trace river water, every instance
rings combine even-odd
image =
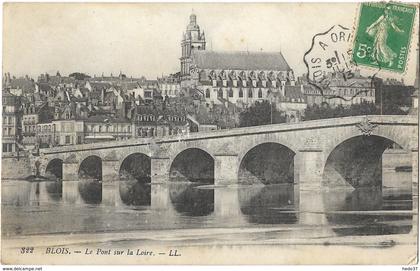
[[[358,236],[380,236],[409,233],[413,228],[413,198],[410,187],[350,190],[346,189],[333,189],[319,193],[308,192],[300,194],[298,188],[292,184],[219,187],[186,183],[174,183],[166,185],[144,185],[131,181],[121,181],[107,191],[115,194],[117,199],[110,202],[106,201],[105,194],[101,194],[101,185],[94,185],[80,181],[63,183],[51,181],[39,182],[30,182],[19,180],[2,181],[2,236],[7,239],[26,235],[125,232],[144,230],[197,229],[212,228],[229,231],[233,229],[266,229],[275,228],[283,234],[276,234],[276,238],[290,238],[291,236],[312,239],[321,237]],[[251,234],[243,234],[235,238],[242,241],[263,243],[272,239],[272,235],[265,233],[257,237]],[[384,172],[383,178],[390,178],[411,184],[411,172]]]

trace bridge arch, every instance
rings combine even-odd
[[[89,155],[82,160],[79,166],[78,173],[78,177],[81,179],[89,179],[102,180],[102,158],[97,155]]]
[[[171,181],[169,185],[169,193],[170,199],[175,210],[178,212],[188,216],[205,216],[211,214],[214,210],[214,189],[205,189],[201,184],[214,184],[214,173],[215,159],[207,149],[200,147],[190,147],[188,148],[184,148],[172,159],[170,164],[169,177]]]
[[[267,138],[267,136],[262,137],[264,138],[259,138],[251,140],[252,141],[245,140],[245,147],[241,147],[239,152],[238,155],[238,162],[240,163],[248,152],[255,147],[262,144],[269,143],[279,144],[284,146],[291,150],[295,153],[297,153],[298,147],[294,145],[288,140],[283,139],[279,139],[275,137]]]
[[[84,202],[90,204],[98,204],[102,202],[102,160],[100,156],[94,155],[89,155],[82,160],[79,166],[78,175],[79,182],[78,185],[78,190],[81,197]]]
[[[214,168],[215,160],[208,150],[204,148],[198,147],[188,147],[190,148],[185,148],[177,153],[177,154],[174,158],[170,160],[170,164],[169,175],[170,179],[175,180],[198,182],[214,183]]]
[[[240,183],[252,183],[250,184],[259,183],[267,184],[286,183],[294,183],[294,160],[296,153],[294,150],[287,145],[273,141],[265,141],[248,148],[238,157],[239,163],[237,174]]]
[[[63,179],[63,160],[59,158],[55,158],[48,161],[46,166],[44,176],[48,178],[57,179]]]
[[[324,157],[325,161],[323,169],[323,181],[326,186],[331,184],[336,185],[350,185],[355,188],[364,187],[378,187],[382,186],[382,155],[386,149],[396,147],[409,152],[409,139],[404,137],[409,135],[403,135],[399,138],[391,133],[381,132],[383,133],[374,132],[370,135],[363,135],[359,133],[350,134],[344,137],[338,138],[331,145],[326,148]]]
[[[150,182],[151,168],[151,160],[150,156],[141,152],[135,152],[130,154],[129,154],[122,159],[118,167],[119,171],[119,176],[124,179],[128,178],[132,178],[144,182]]]
[[[371,132],[370,136],[375,136],[384,138],[394,142],[403,148],[404,150],[409,151],[411,150],[411,143],[413,134],[409,132],[402,130],[395,130],[391,128],[387,128],[383,127],[381,130],[375,129]],[[363,135],[355,126],[354,128],[346,133],[338,133],[334,135],[334,137],[328,139],[328,143],[325,148],[324,152],[327,158],[336,147],[345,141],[355,137]],[[369,137],[368,135],[365,136]]]
[[[137,206],[142,205],[142,206],[151,204],[151,157],[141,152],[135,152],[126,156],[121,162],[119,167],[119,176],[121,181],[119,183],[119,195],[123,203],[127,205],[133,205]]]

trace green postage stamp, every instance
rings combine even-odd
[[[408,59],[409,49],[413,28],[414,20],[416,12],[416,6],[398,3],[391,3],[379,2],[377,3],[361,3],[356,34],[353,45],[353,50],[352,59],[358,65],[367,66],[402,73],[406,70],[406,66]]]

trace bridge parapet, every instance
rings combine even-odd
[[[40,150],[40,154],[50,154],[66,152],[73,152],[99,149],[118,148],[132,146],[145,146],[153,144],[159,145],[164,144],[176,143],[218,138],[232,137],[244,135],[253,135],[285,132],[305,130],[323,129],[330,127],[339,127],[355,125],[362,123],[367,119],[373,124],[378,125],[407,125],[418,126],[418,121],[416,116],[406,115],[402,116],[390,115],[368,115],[366,116],[356,116],[307,121],[296,123],[290,123],[274,124],[225,130],[220,130],[208,132],[200,132],[182,136],[178,135],[167,136],[158,138],[139,138],[122,141],[115,141],[66,146],[49,148]]]

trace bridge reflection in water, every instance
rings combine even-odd
[[[402,188],[361,188],[353,190],[345,189],[336,189],[317,193],[299,191],[298,186],[290,183],[261,185],[216,186],[211,183],[198,182],[168,181],[164,184],[151,184],[132,179],[122,179],[109,184],[94,180],[60,181],[50,181],[34,183],[23,181],[2,181],[2,208],[3,216],[2,233],[4,237],[25,234],[118,231],[149,229],[199,228],[265,227],[278,226],[288,228],[292,227],[295,234],[302,237],[316,229],[323,229],[313,233],[319,237],[321,235],[332,236],[384,235],[410,232],[417,217],[411,213],[413,201],[410,187]],[[411,172],[385,173],[382,178],[390,178],[407,179],[410,184]]]

